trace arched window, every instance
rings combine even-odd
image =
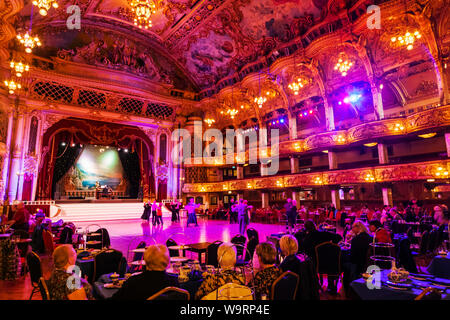
[[[30,129],[29,140],[28,149],[28,153],[31,154],[35,154],[36,150],[36,145],[38,126],[38,120],[34,115],[31,120]]]

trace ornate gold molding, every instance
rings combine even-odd
[[[415,113],[402,118],[390,119],[386,119],[364,123],[345,130],[326,132],[310,136],[305,139],[291,140],[279,143],[279,154],[285,156],[317,150],[350,145],[355,143],[368,142],[373,142],[381,138],[393,136],[402,136],[430,129],[437,129],[441,127],[450,126],[450,105],[447,105]],[[186,164],[186,166],[222,166],[227,163],[225,155],[222,162],[218,161],[215,165],[207,164]],[[249,159],[249,150],[246,150],[246,159]],[[233,154],[236,160],[237,154]]]
[[[399,181],[412,181],[434,179],[449,178],[450,166],[450,160],[436,161],[398,165],[380,166],[346,170],[342,170],[302,174],[262,177],[241,180],[210,183],[184,184],[183,193],[193,193],[216,192],[260,189],[278,189],[300,187],[305,187],[329,185],[394,182]]]

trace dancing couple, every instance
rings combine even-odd
[[[188,228],[189,224],[195,223],[196,226],[198,226],[198,224],[196,214],[196,209],[200,207],[202,205],[200,204],[195,204],[194,202],[194,198],[191,198],[189,203],[185,206],[185,210],[186,208],[188,215],[187,226]]]
[[[249,211],[254,208],[250,204],[249,206],[247,200],[241,199],[239,199],[239,203],[234,205],[233,205],[231,210],[236,212],[238,213],[239,233],[244,236],[245,236],[245,232],[247,227],[248,227],[250,220],[250,215]]]
[[[291,234],[293,229],[295,226],[297,215],[297,204],[296,200],[291,200],[293,199],[289,198],[288,197],[287,202],[284,206],[284,207],[286,211],[287,219],[287,223],[286,228],[289,234]]]
[[[163,225],[162,212],[162,201],[158,204],[156,200],[153,201],[155,202],[148,201],[148,202],[144,204],[144,211],[141,217],[142,220],[146,220],[148,224],[150,217],[150,213],[152,217],[152,222],[153,226],[158,225]]]

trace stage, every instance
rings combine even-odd
[[[87,221],[91,222],[98,221],[124,220],[135,219],[140,219],[141,216],[144,210],[144,202],[134,199],[119,199],[117,200],[61,200],[55,201],[55,203],[50,209],[52,222],[62,219],[66,222],[82,222]],[[171,213],[163,204],[163,217],[171,217]]]

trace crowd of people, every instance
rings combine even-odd
[[[393,243],[396,223],[418,223],[432,226],[437,231],[436,244],[438,246],[448,239],[449,214],[448,207],[444,205],[436,205],[431,212],[426,210],[414,199],[403,208],[384,206],[382,210],[372,210],[365,206],[358,212],[351,214],[342,214],[338,221],[339,211],[332,206],[327,207],[325,226],[333,220],[339,225],[334,231],[323,229],[323,224],[318,224],[311,219],[305,219],[298,225],[298,215],[304,216],[308,211],[303,205],[298,210],[296,200],[288,199],[284,207],[287,218],[287,232],[275,243],[269,241],[260,243],[255,229],[247,229],[251,218],[250,212],[253,208],[246,200],[240,199],[230,207],[229,212],[236,216],[240,235],[248,237],[247,249],[252,257],[253,276],[248,280],[237,267],[238,257],[236,246],[232,243],[223,243],[217,248],[218,271],[204,276],[202,283],[195,292],[195,299],[216,299],[219,288],[228,283],[246,286],[252,290],[255,298],[263,300],[270,297],[273,283],[285,270],[300,274],[305,272],[299,254],[303,255],[315,266],[318,259],[316,251],[319,245],[330,242],[347,249],[340,263],[343,273],[342,285],[347,291],[351,282],[360,277],[366,270],[368,263],[368,253],[373,243]],[[169,286],[181,287],[177,276],[167,272],[170,262],[169,250],[164,244],[148,246],[143,255],[145,267],[142,273],[130,277],[112,297],[113,300],[142,300]],[[93,287],[83,279],[79,288],[67,286],[67,282],[76,259],[76,253],[70,239],[69,245],[63,243],[53,251],[53,271],[47,283],[51,298],[56,300],[77,299],[94,299]],[[42,235],[44,230],[51,230],[52,224],[41,210],[32,216],[21,202],[17,202],[8,212],[2,211],[1,225],[9,225],[15,229],[29,232],[32,238],[31,248],[38,253],[44,251]],[[162,224],[162,204],[155,201],[145,203],[142,218],[148,222],[151,216],[153,225]],[[319,299],[318,285],[315,285],[317,275],[314,271],[310,276],[302,278],[304,291],[305,281],[309,283],[307,296],[311,299]],[[197,225],[196,210],[201,206],[192,200],[184,206],[188,216],[187,226],[193,224]],[[327,289],[330,294],[336,294],[340,277],[331,273],[327,278]],[[182,204],[175,201],[168,205],[172,212],[172,222],[180,221],[179,212]],[[230,215],[230,224],[236,219]],[[67,224],[68,228],[73,230],[75,226]]]

